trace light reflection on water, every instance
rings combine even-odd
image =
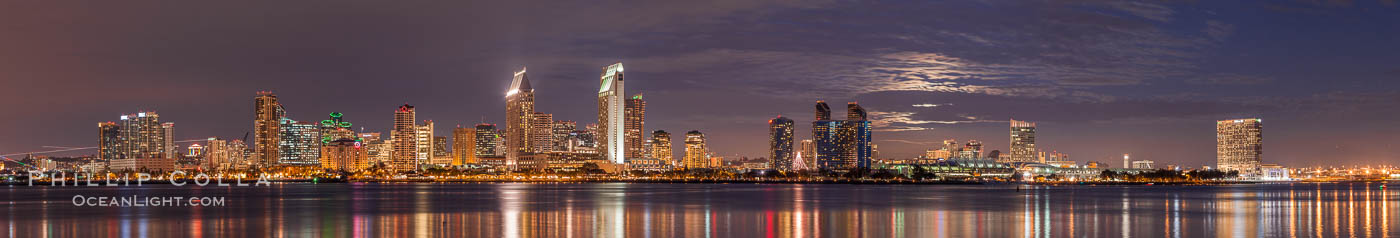
[[[1025,186],[1003,185],[969,186],[907,185],[723,184],[500,184],[290,184],[267,187],[176,187],[158,184],[141,187],[9,187],[4,189],[6,216],[0,216],[9,237],[84,236],[186,236],[190,237],[257,236],[297,237],[310,236],[362,237],[398,236],[559,237],[1081,237],[1396,237],[1398,191],[1379,188],[1379,183],[1307,183],[1213,186]],[[225,196],[227,207],[75,207],[71,202],[72,196]]]

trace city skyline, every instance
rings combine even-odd
[[[1395,46],[1382,44],[1396,32],[1370,32],[1396,17],[1365,12],[1364,8],[1394,8],[1367,2],[1294,12],[1297,3],[1248,4],[1212,3],[1186,4],[916,3],[904,10],[889,6],[726,4],[726,8],[634,13],[658,20],[642,24],[610,18],[565,22],[533,20],[490,27],[446,16],[445,12],[425,10],[415,16],[392,14],[370,20],[367,28],[344,29],[314,22],[246,29],[244,24],[217,17],[208,22],[176,23],[182,14],[167,12],[130,16],[156,7],[142,4],[104,5],[125,11],[75,19],[64,26],[89,31],[51,32],[16,26],[1,43],[16,60],[0,70],[11,86],[0,93],[6,108],[28,108],[37,116],[0,118],[0,130],[11,138],[0,140],[0,154],[43,151],[45,146],[94,147],[92,123],[137,111],[159,111],[163,121],[179,123],[174,140],[217,138],[236,140],[255,128],[248,123],[250,91],[274,91],[291,118],[310,121],[340,111],[366,131],[390,134],[393,123],[386,109],[407,103],[420,107],[417,121],[435,120],[442,136],[454,125],[503,124],[501,93],[512,70],[531,65],[540,111],[551,113],[556,120],[596,121],[593,91],[599,66],[621,61],[629,65],[628,92],[647,92],[647,130],[704,131],[708,147],[728,159],[766,157],[766,120],[775,115],[806,115],[813,100],[858,101],[869,111],[883,158],[904,158],[918,155],[947,139],[982,141],[987,151],[1008,151],[1005,122],[1011,118],[1037,122],[1037,146],[1074,155],[1075,160],[1113,162],[1125,152],[1139,159],[1190,166],[1213,165],[1216,159],[1210,121],[1238,118],[1269,118],[1265,162],[1293,166],[1382,164],[1396,159],[1393,119],[1397,111],[1395,84]],[[864,18],[881,11],[901,12],[994,4],[998,9],[1044,13],[1003,17],[1068,28],[1056,34],[1025,38],[997,33],[1015,29],[1013,24],[979,16],[957,21],[953,12],[905,19],[912,25],[925,24],[937,30],[879,27],[861,30],[832,27],[807,18],[846,7]],[[738,37],[787,20],[842,33],[874,33],[874,40],[843,35],[831,39],[785,30],[736,42]],[[289,3],[276,18],[290,21],[295,14],[333,22],[348,13],[380,13],[374,8],[324,9]],[[1362,39],[1307,40],[1268,24],[1232,16],[1244,14],[1281,21],[1297,18],[1315,22],[1289,27],[1304,34],[1379,35]],[[26,25],[45,14],[67,16],[93,5],[60,9],[22,4],[11,9],[35,11],[3,15],[5,24]],[[346,37],[318,40],[352,33],[405,37],[386,45]],[[151,23],[145,27],[105,27],[98,19],[123,18]],[[795,116],[795,141],[811,139],[808,118]],[[617,22],[597,35],[567,36],[588,25]],[[217,39],[232,34],[250,37],[247,44],[221,44]],[[164,34],[184,35],[155,46],[141,40]],[[107,41],[86,40],[93,31],[126,36]],[[713,17],[717,22],[682,21],[668,15]],[[419,23],[433,29],[426,33],[392,26]],[[1080,36],[1104,40],[1105,44],[1076,44]],[[1107,29],[1075,27],[1084,21],[1111,26]],[[586,6],[573,15],[615,8]],[[697,47],[655,46],[658,40]],[[883,49],[842,42],[878,42]],[[230,10],[229,20],[254,13]],[[472,32],[505,32],[488,36],[462,35]],[[1039,48],[1017,39],[1060,47]],[[508,4],[485,9],[520,9]],[[1353,15],[1351,20],[1318,15]],[[55,155],[98,154],[95,150]],[[958,27],[957,22],[989,29]],[[1129,57],[1145,61],[1114,62]],[[1040,19],[1067,20],[1048,24]]]

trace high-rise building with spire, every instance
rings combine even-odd
[[[395,171],[402,171],[415,170],[419,150],[417,141],[416,110],[412,105],[404,104],[395,111],[394,127],[390,137],[393,141],[393,148],[391,152],[389,167]]]
[[[623,65],[619,62],[605,67],[600,78],[600,88],[598,92],[598,123],[599,133],[596,134],[599,154],[602,159],[618,164],[624,164],[627,157],[625,138],[625,99]]]
[[[770,139],[769,158],[770,163],[769,167],[782,171],[792,171],[793,167],[794,153],[793,149],[794,137],[794,121],[785,117],[779,116],[768,121]]]
[[[515,72],[511,85],[506,94],[506,125],[504,138],[506,142],[506,152],[505,165],[509,167],[532,167],[536,164],[534,152],[537,148],[534,147],[535,104],[534,91],[530,84],[526,72],[523,67],[521,71]]]
[[[280,127],[281,111],[281,106],[275,94],[268,91],[260,91],[255,99],[255,110],[254,132],[254,153],[256,165],[262,167],[271,167],[279,160],[281,156],[279,152],[281,133]]]
[[[625,124],[624,139],[626,147],[626,159],[639,159],[644,157],[643,155],[646,148],[644,147],[645,137],[644,127],[646,110],[646,104],[641,94],[639,93],[634,95],[626,101],[625,112]]]

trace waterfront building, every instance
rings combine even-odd
[[[1242,176],[1251,177],[1259,175],[1259,171],[1262,160],[1262,120],[1257,118],[1247,118],[1245,119],[1223,120],[1217,121],[1217,168],[1222,171],[1238,171]]]
[[[261,167],[270,167],[280,160],[281,156],[279,152],[280,147],[282,107],[274,93],[267,91],[260,91],[255,98],[254,141],[254,155],[256,158],[256,164]]]
[[[1035,143],[1036,139],[1036,124],[1032,122],[1013,120],[1010,120],[1010,149],[1007,157],[998,161],[1004,163],[1027,162],[1033,162],[1038,161],[1037,156]]]
[[[1131,168],[1136,169],[1155,169],[1154,165],[1154,161],[1148,160],[1136,160],[1138,161],[1133,161],[1132,164]]]
[[[202,146],[198,144],[191,144],[190,146],[186,148],[186,152],[185,157],[192,158],[200,158],[204,152],[204,146]]]
[[[569,151],[572,133],[574,133],[577,129],[577,124],[575,121],[559,120],[554,122],[551,134],[552,134],[554,147],[551,151]]]
[[[416,110],[412,105],[404,104],[398,108],[395,112],[394,126],[390,136],[392,143],[391,158],[388,165],[389,169],[393,171],[402,171],[415,170],[418,153],[418,144],[415,138],[418,132],[416,124]]]
[[[111,121],[98,123],[99,133],[99,141],[98,160],[105,161],[120,158],[124,152],[121,148],[122,141],[120,138],[120,126],[116,123]]]
[[[166,143],[167,137],[165,126],[159,120],[159,115],[154,112],[139,112],[135,114],[122,115],[118,133],[118,140],[122,144],[118,147],[122,150],[119,155],[120,158],[168,158]]]
[[[693,130],[686,133],[685,144],[685,152],[683,160],[683,166],[688,169],[692,169],[713,168],[710,166],[711,162],[709,156],[705,135],[697,130]]]
[[[279,141],[280,145],[279,150],[282,157],[278,160],[280,165],[319,165],[321,139],[319,125],[314,123],[297,121],[287,118],[283,118],[279,127],[282,132]]]
[[[552,114],[536,112],[533,115],[533,119],[531,127],[532,132],[530,133],[532,150],[531,148],[531,153],[547,153],[553,151],[555,146],[554,141],[554,130],[555,122]]]
[[[646,104],[641,93],[634,95],[625,102],[624,128],[625,160],[644,158],[644,152],[648,149],[644,147],[645,135],[644,129],[646,109]]]
[[[969,140],[962,148],[959,152],[957,158],[975,159],[982,158],[982,150],[983,146],[981,142],[976,140]]]
[[[476,137],[476,129],[471,127],[463,127],[459,126],[453,129],[452,146],[452,161],[449,165],[458,166],[468,164],[473,164],[478,163],[476,151],[477,138]]]
[[[869,168],[872,156],[871,137],[871,122],[867,120],[867,112],[855,102],[848,103],[847,120],[830,120],[830,109],[824,101],[817,101],[817,118],[822,120],[813,121],[813,136],[816,147],[815,159],[819,168],[830,169],[844,169]]]
[[[817,169],[817,161],[815,160],[816,152],[816,147],[815,140],[809,139],[800,141],[798,151],[794,157],[800,158],[803,165],[807,170]]]
[[[598,150],[602,158],[616,164],[623,164],[626,158],[625,127],[625,99],[623,65],[619,62],[605,67],[600,78],[600,88],[598,92],[598,133],[596,133],[598,144]]]
[[[781,171],[793,171],[793,164],[794,154],[793,147],[794,131],[795,129],[793,120],[780,116],[769,120],[769,160],[772,164],[768,166]]]
[[[179,156],[176,146],[174,142],[177,139],[174,135],[174,122],[165,122],[161,124],[161,128],[164,140],[163,141],[163,153],[165,158],[178,158]]]
[[[657,130],[652,132],[651,152],[652,158],[660,159],[671,165],[676,165],[680,164],[679,161],[674,159],[672,142],[671,138],[671,134],[663,130]]]
[[[423,124],[416,124],[414,137],[411,139],[416,143],[417,152],[415,156],[414,166],[419,166],[432,163],[434,160],[434,148],[433,139],[435,136],[435,123],[431,120],[425,120]]]
[[[505,166],[514,166],[526,159],[534,159],[530,155],[534,151],[533,140],[535,112],[535,104],[534,91],[528,80],[526,69],[522,68],[522,70],[514,73],[511,85],[506,94],[506,125],[504,137],[505,141],[506,157]]]
[[[322,168],[354,172],[362,170],[368,167],[368,153],[367,148],[363,147],[362,142],[352,139],[340,139],[327,143],[321,147],[321,156],[320,161]]]
[[[207,138],[204,148],[208,151],[203,156],[200,164],[203,169],[216,171],[229,169],[234,162],[231,158],[229,144],[227,141],[214,138]]]
[[[338,140],[345,139],[356,140],[360,139],[352,129],[352,123],[343,120],[343,114],[338,112],[331,112],[328,119],[320,121],[319,127],[322,143],[327,143]]]
[[[439,166],[443,166],[450,165],[453,159],[450,155],[448,146],[447,137],[443,136],[434,136],[432,140],[432,155],[430,159],[430,164]]]
[[[381,134],[376,132],[358,133],[359,140],[362,142],[362,146],[366,148],[367,159],[367,163],[372,166],[381,163],[389,164],[392,160],[393,140],[385,140],[381,138]]]
[[[475,140],[475,148],[474,153],[476,158],[501,155],[497,152],[503,149],[497,145],[500,138],[495,124],[491,124],[481,123],[474,126]]]

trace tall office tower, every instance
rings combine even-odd
[[[500,137],[497,132],[496,125],[483,123],[475,125],[475,154],[476,158],[485,157],[497,156],[502,148],[498,147],[497,141]]]
[[[769,152],[770,167],[782,171],[792,171],[794,167],[792,163],[794,158],[793,144],[794,134],[794,121],[785,117],[779,116],[776,118],[769,120],[770,147]]]
[[[119,157],[123,158],[138,159],[167,158],[166,149],[166,137],[165,128],[163,124],[159,122],[159,116],[154,112],[138,112],[140,113],[121,116],[121,123],[118,138],[121,150]]]
[[[644,158],[643,154],[646,149],[643,144],[645,140],[645,133],[644,129],[646,109],[646,105],[641,93],[634,95],[625,102],[625,124],[624,135],[625,147],[625,157],[627,160]]]
[[[164,140],[163,150],[166,158],[177,158],[178,154],[175,143],[174,130],[174,122],[166,122],[161,124],[162,131]]]
[[[319,127],[322,143],[329,143],[337,140],[346,139],[356,140],[360,139],[352,129],[352,124],[343,120],[343,114],[338,112],[331,112],[327,120],[320,121]]]
[[[813,121],[813,139],[816,147],[815,158],[818,168],[833,169],[844,169],[869,168],[871,157],[873,156],[871,144],[871,123],[867,119],[867,112],[857,104],[853,102],[848,104],[847,120],[830,120],[830,110],[823,101],[817,101],[817,118],[824,120]]]
[[[107,161],[113,159],[118,159],[122,153],[120,135],[120,126],[116,123],[111,121],[98,123],[99,133],[99,148],[98,159],[101,161]]]
[[[848,147],[854,149],[854,152],[848,154],[854,154],[854,168],[870,168],[872,158],[875,156],[872,144],[872,127],[871,123],[868,119],[867,112],[855,102],[848,102],[848,109],[847,122],[843,129],[843,133],[852,135]]]
[[[815,158],[817,149],[815,141],[811,139],[807,139],[800,142],[798,151],[795,157],[801,157],[802,162],[805,168],[810,170],[817,169],[817,162]]]
[[[577,124],[573,121],[555,121],[553,127],[552,134],[554,146],[553,151],[569,151],[569,145],[572,133],[577,129]]]
[[[1032,122],[1013,120],[1010,120],[1010,150],[1005,160],[999,158],[997,162],[1005,163],[1018,162],[1033,162],[1037,160],[1035,143],[1036,139],[1036,125]]]
[[[626,163],[625,123],[624,81],[623,66],[620,62],[605,67],[600,79],[601,85],[598,94],[598,126],[599,130],[597,134],[598,150],[602,159],[618,164]]]
[[[651,142],[651,151],[652,157],[670,164],[678,164],[674,158],[672,146],[671,134],[663,130],[657,130],[652,132]]]
[[[452,155],[453,160],[449,165],[457,166],[465,164],[473,164],[478,163],[478,158],[476,155],[476,129],[470,127],[464,128],[459,126],[455,128],[454,127],[452,141]]]
[[[325,144],[321,149],[321,159],[320,164],[322,168],[346,171],[357,171],[362,170],[368,167],[368,155],[367,148],[363,147],[361,142],[353,139],[340,139]]]
[[[279,151],[282,156],[279,160],[279,164],[294,165],[319,165],[321,139],[319,125],[311,122],[301,122],[286,118],[283,118],[280,126],[281,132]]]
[[[205,147],[207,151],[204,155],[200,165],[202,169],[216,171],[229,169],[229,168],[233,161],[230,160],[229,150],[229,146],[227,141],[214,138],[207,138]]]
[[[433,143],[435,123],[431,120],[427,120],[422,124],[415,125],[415,135],[414,139],[418,150],[415,159],[415,165],[430,164],[434,160]]]
[[[506,95],[506,125],[504,137],[506,141],[506,164],[511,165],[519,164],[519,160],[530,154],[534,148],[532,144],[532,137],[534,117],[534,91],[530,85],[526,74],[526,70],[522,68],[522,70],[515,73],[510,87]]]
[[[366,151],[368,159],[368,163],[372,166],[380,163],[391,164],[392,153],[394,144],[392,139],[386,140],[382,139],[380,133],[374,132],[367,133],[358,133],[359,140],[362,142],[362,146],[366,147]]]
[[[685,152],[683,162],[684,167],[688,169],[692,169],[711,168],[711,164],[704,134],[695,130],[686,133],[685,144]]]
[[[389,164],[389,168],[394,171],[402,171],[415,170],[418,156],[418,144],[416,140],[417,133],[416,118],[416,109],[410,105],[406,104],[399,107],[395,113],[394,128],[390,135],[393,142],[393,148],[391,152],[391,160]]]
[[[1262,120],[1258,118],[1247,118],[1245,119],[1223,120],[1217,122],[1217,168],[1222,171],[1237,171],[1244,176],[1258,176],[1262,159]]]
[[[981,158],[982,154],[982,149],[983,145],[980,141],[974,140],[969,140],[962,148],[959,153],[958,157],[968,159],[976,159]]]
[[[279,151],[281,134],[280,123],[281,116],[279,112],[281,107],[275,94],[268,91],[260,91],[255,99],[254,143],[254,154],[257,165],[263,167],[272,167],[281,157]]]
[[[534,112],[531,128],[532,132],[530,134],[531,138],[532,153],[545,153],[553,151],[554,146],[554,122],[552,114]]]
[[[430,160],[431,164],[443,166],[451,164],[453,159],[450,155],[448,146],[447,137],[443,136],[434,136],[432,139],[432,156]]]

